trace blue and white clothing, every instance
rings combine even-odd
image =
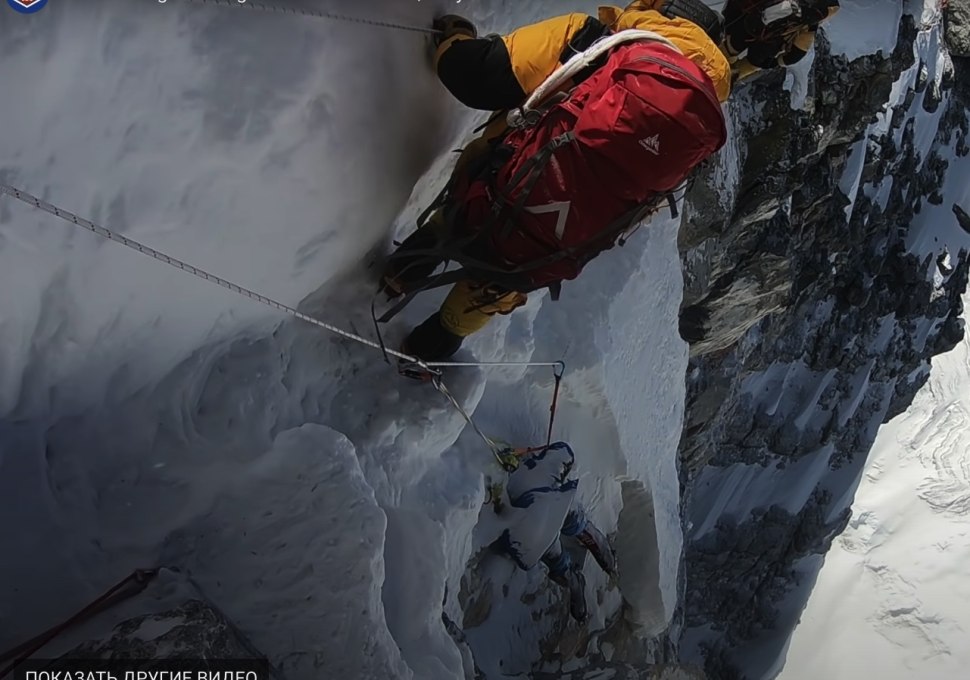
[[[586,511],[575,500],[578,484],[577,480],[568,478],[574,462],[574,452],[565,442],[556,442],[523,460],[517,469],[510,474],[506,487],[510,508],[508,515],[508,527],[502,535],[502,544],[521,568],[530,569],[542,559],[553,572],[568,570],[570,564],[569,555],[561,550],[560,535],[577,536],[587,527]]]

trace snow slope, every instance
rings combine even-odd
[[[897,0],[893,2],[885,2],[881,0],[846,0],[840,3],[840,9],[824,26],[824,33],[832,43],[832,54],[842,54],[850,61],[864,55],[882,52],[884,56],[889,56],[896,44],[898,25],[907,0]]]
[[[966,586],[963,567],[970,551],[967,535],[968,481],[968,401],[966,385],[970,382],[970,342],[966,337],[953,351],[934,357],[928,383],[919,392],[908,410],[880,428],[857,489],[850,490],[853,518],[827,554],[804,611],[792,637],[780,678],[787,680],[821,677],[837,680],[871,674],[889,680],[916,677],[935,680],[962,676],[968,661],[965,640],[970,621],[966,606],[970,593]],[[970,238],[959,228],[950,211],[952,204],[966,205],[968,172],[951,145],[938,149],[949,165],[942,188],[943,205],[928,202],[912,222],[907,247],[921,256],[970,248]],[[894,90],[894,106],[902,101],[900,94],[914,83],[921,63],[926,65],[929,82],[939,81],[949,62],[939,47],[939,9],[935,1],[909,7],[923,23],[915,45],[917,64],[903,75]],[[940,114],[925,112],[918,97],[906,115],[914,120],[914,142],[925,160]],[[873,132],[887,132],[890,121],[885,117],[873,125]],[[930,272],[938,286],[945,275],[935,267]],[[888,195],[878,187],[866,187],[868,195]]]
[[[343,341],[5,198],[0,203],[0,505],[5,554],[0,569],[0,650],[64,619],[136,567],[163,565],[188,569],[205,591],[289,677],[471,677],[474,659],[489,675],[527,672],[545,655],[538,641],[569,626],[560,590],[538,572],[518,573],[506,561],[476,567],[500,525],[484,502],[484,475],[498,473],[488,453],[452,407],[430,388],[400,380],[372,349]],[[0,10],[0,120],[0,179],[177,257],[351,330],[369,334],[373,254],[403,234],[444,181],[455,148],[480,118],[461,111],[428,71],[426,37],[387,29],[214,7],[94,2],[54,3],[30,17]],[[552,305],[543,293],[469,342],[457,359],[567,361],[556,434],[577,450],[581,498],[604,531],[625,527],[617,543],[628,617],[646,633],[659,632],[673,615],[681,540],[675,459],[681,424],[687,348],[675,330],[682,286],[674,222],[662,215],[619,250],[598,261]],[[460,369],[448,374],[446,384],[491,434],[518,444],[534,444],[544,436],[552,381],[549,371]],[[467,646],[451,638],[442,615],[462,625],[463,580],[497,573],[508,586],[476,626],[466,623]],[[549,7],[485,0],[463,10],[490,32],[548,15]],[[623,601],[589,559],[586,568],[594,632],[619,615]],[[451,4],[380,1],[352,13],[422,25]],[[428,294],[386,329],[392,343],[436,305],[442,295]],[[592,12],[593,2],[569,6]]]
[[[919,375],[893,365],[900,338],[912,343],[908,357],[924,352],[943,319],[936,306],[911,317],[881,311],[894,306],[872,307],[863,327],[846,323],[845,337],[824,325],[840,317],[831,308],[839,299],[824,301],[809,295],[805,307],[788,313],[793,325],[782,332],[751,333],[746,340],[779,350],[747,355],[755,369],[746,373],[744,360],[722,364],[725,375],[703,375],[700,401],[721,398],[714,384],[740,384],[740,393],[725,400],[743,416],[722,423],[738,435],[722,437],[733,445],[695,477],[687,520],[688,568],[687,629],[681,640],[681,658],[705,658],[713,677],[727,666],[750,678],[794,678],[879,676],[883,666],[870,661],[883,650],[865,644],[869,623],[852,613],[866,599],[851,587],[862,569],[846,567],[826,582],[826,565],[819,580],[818,604],[809,606],[817,625],[794,631],[795,650],[783,671],[784,649],[814,583],[829,538],[841,532],[854,501],[867,507],[863,489],[856,494],[869,444],[881,426],[897,386],[901,396],[907,393],[906,383]],[[891,217],[907,235],[906,248],[929,262],[930,301],[949,293],[942,286],[945,274],[931,263],[946,247],[953,263],[960,248],[970,248],[951,211],[952,203],[965,204],[968,166],[959,156],[956,129],[961,112],[941,85],[952,66],[940,44],[939,11],[934,2],[896,3],[844,0],[841,11],[824,29],[835,54],[853,58],[894,48],[902,11],[916,17],[915,65],[901,73],[882,116],[875,117],[862,141],[850,148],[842,177],[832,177],[849,200],[845,218],[871,215],[863,195],[886,205],[894,179],[888,173],[870,183],[880,161],[900,156],[901,136],[916,156],[906,172],[942,167],[940,197],[935,184],[909,185],[910,177],[895,177],[927,197],[911,222],[905,214]],[[881,569],[905,575],[914,558],[929,563],[924,551],[906,547],[905,537],[893,563],[887,551]],[[942,648],[931,635],[919,644],[895,630],[895,639],[914,656],[931,657]],[[927,623],[923,614],[881,599],[878,606],[898,617],[903,625]],[[800,107],[806,87],[803,69],[787,74],[792,106]],[[933,659],[892,677],[956,677],[932,674],[939,666]],[[815,106],[826,96],[819,83],[832,81],[832,72],[818,71]],[[881,150],[878,138],[887,133],[896,137],[896,150]],[[851,603],[830,619],[827,608],[843,598]],[[707,424],[692,444],[699,449],[708,433],[721,424]],[[828,357],[821,356],[821,335],[834,339]],[[941,573],[959,569],[946,559],[934,560]],[[800,348],[802,329],[822,331]],[[898,655],[889,655],[886,664],[904,667]],[[830,436],[847,427],[852,439]],[[871,519],[856,519],[868,533]],[[712,408],[702,403],[696,410],[706,415]],[[800,191],[812,195],[807,181]],[[938,529],[923,527],[927,536]],[[815,276],[826,271],[822,262]]]
[[[917,677],[933,680],[961,677],[970,661],[970,654],[965,643],[970,620],[966,604],[970,597],[964,566],[970,558],[970,534],[966,525],[970,504],[970,395],[965,387],[970,383],[970,340],[965,338],[952,352],[934,358],[930,377],[909,410],[881,428],[856,495],[851,524],[832,546],[793,639],[782,678],[794,680],[822,677],[838,680],[870,675],[891,680]]]

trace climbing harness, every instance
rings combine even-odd
[[[83,622],[100,612],[143,591],[157,575],[160,569],[137,569],[64,622],[17,646],[0,654],[0,664],[13,660],[11,664],[0,670],[0,678],[7,676],[18,666],[67,629]]]
[[[319,18],[362,24],[434,35],[443,32],[438,29],[423,27],[363,18],[316,10],[291,8],[280,5],[270,4],[248,0],[241,2],[237,0],[182,0],[183,2],[201,5],[239,8]]]

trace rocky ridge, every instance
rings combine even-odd
[[[968,279],[968,252],[939,253],[921,258],[906,250],[913,220],[926,203],[940,204],[949,148],[966,157],[968,125],[960,92],[968,75],[959,62],[938,79],[929,77],[930,65],[916,62],[914,46],[919,28],[910,15],[903,16],[892,55],[868,55],[851,62],[831,51],[823,35],[818,42],[804,107],[793,111],[782,73],[766,73],[739,92],[732,109],[743,131],[741,181],[726,205],[708,189],[724,169],[713,165],[691,191],[681,240],[686,287],[680,332],[691,343],[687,411],[680,450],[686,547],[682,617],[672,632],[685,659],[704,662],[709,678],[757,678],[769,674],[807,598],[819,561],[852,515],[847,504],[879,425],[905,410],[928,377],[930,357],[953,348],[964,334],[961,297]],[[919,69],[915,84],[894,108],[891,128],[883,134],[871,134],[901,74],[914,66]],[[882,202],[861,189],[853,204],[839,181],[864,150],[859,186],[892,183]],[[914,110],[941,114],[930,151],[924,158],[917,147]],[[796,487],[804,500],[780,497],[772,490]],[[763,498],[751,500],[752,489],[763,489]],[[711,509],[716,497],[723,510]]]

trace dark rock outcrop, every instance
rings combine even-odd
[[[684,660],[703,662],[709,678],[764,678],[807,599],[816,556],[824,554],[850,518],[847,502],[880,425],[906,409],[929,375],[929,358],[952,348],[964,335],[962,296],[968,284],[968,253],[912,249],[922,233],[921,210],[945,203],[943,188],[951,157],[966,157],[968,121],[958,90],[960,70],[934,78],[913,52],[917,29],[912,16],[904,15],[893,54],[864,56],[851,62],[831,52],[820,35],[804,108],[792,110],[781,72],[768,72],[737,91],[733,105],[741,154],[737,194],[719,203],[703,185],[716,184],[722,168],[713,166],[689,194],[681,245],[686,280],[680,332],[691,345],[686,415],[680,450],[686,543],[684,603],[673,632]],[[918,69],[913,85],[894,109],[888,107],[894,82],[911,66]],[[931,146],[913,115],[939,115]],[[893,121],[884,134],[871,125],[889,112]],[[946,207],[951,220],[961,219],[962,207]],[[842,177],[860,177],[850,190]],[[758,657],[769,659],[760,666],[747,660]]]
[[[970,57],[970,0],[949,0],[945,11],[945,37],[948,50],[952,55],[960,57]]]
[[[79,660],[163,661],[170,660],[259,660],[274,679],[282,680],[282,675],[247,638],[244,633],[203,594],[191,579],[176,570],[162,569],[143,591],[109,608],[104,609],[91,618],[61,634],[39,651],[39,657],[55,659],[44,669],[54,671],[72,669],[71,661]]]
[[[706,680],[706,676],[701,668],[683,665],[661,665],[648,668],[636,667],[631,664],[607,662],[595,662],[585,666],[580,670],[569,672],[546,673],[540,672],[531,675],[532,680],[597,680],[609,678],[609,680]]]
[[[247,659],[260,658],[254,649],[230,621],[210,604],[199,599],[188,599],[172,609],[160,612],[142,615],[120,622],[106,637],[87,641],[68,652],[63,658],[76,659],[195,659],[201,658],[222,659]]]

